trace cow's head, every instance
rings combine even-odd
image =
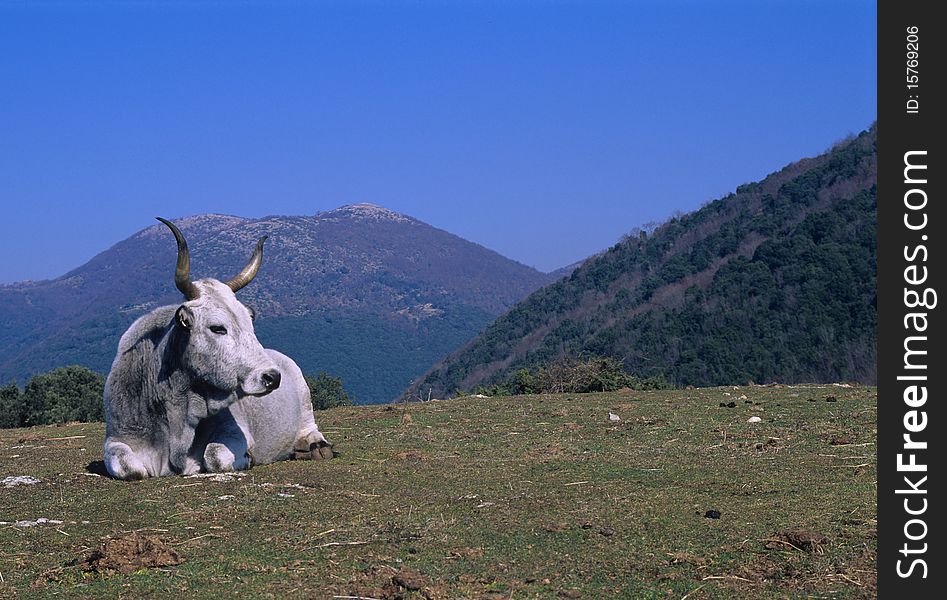
[[[224,283],[214,279],[190,280],[190,259],[186,240],[178,228],[169,221],[157,218],[170,228],[176,238],[178,250],[175,284],[186,298],[176,311],[173,325],[180,334],[180,363],[193,380],[222,391],[239,395],[264,395],[279,387],[281,375],[274,362],[265,351],[255,335],[252,321],[253,315],[249,309],[236,299],[235,293],[253,279],[260,267],[265,236],[258,241],[250,261],[238,275]]]

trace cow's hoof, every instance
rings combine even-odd
[[[317,460],[334,458],[336,454],[333,449],[332,443],[314,426],[312,428],[302,433],[294,445],[294,458],[300,460]]]
[[[334,458],[337,455],[333,449],[332,444],[325,440],[309,443],[308,448],[298,443],[294,449],[294,459],[299,460],[325,460]]]
[[[126,481],[138,481],[147,478],[147,473],[143,470],[129,470],[121,476],[116,478],[122,479]]]

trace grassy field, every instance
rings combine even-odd
[[[875,597],[876,389],[863,387],[780,386],[467,399],[407,405],[350,407],[319,413],[316,418],[341,455],[332,461],[291,461],[226,476],[155,479],[127,484],[89,473],[99,469],[104,426],[91,423],[0,431],[0,477],[33,476],[40,483],[0,488],[0,597],[353,598],[664,598]]]

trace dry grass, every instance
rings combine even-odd
[[[87,424],[0,431],[0,476],[32,475],[42,483],[0,489],[0,522],[48,520],[32,526],[0,525],[0,597],[205,597],[532,598],[569,597],[753,598],[823,596],[854,598],[875,596],[875,389],[862,387],[754,387],[457,400],[412,405],[408,422],[399,407],[349,407],[319,413],[319,421],[342,455],[333,461],[290,461],[224,477],[174,478],[123,483],[88,473],[101,456],[102,424]],[[110,541],[133,533],[158,539],[185,561],[179,565],[142,562],[135,571],[88,569],[90,557]],[[718,405],[745,394],[733,409]],[[720,519],[704,518],[711,508],[720,512]],[[750,415],[763,417],[762,424],[747,424]],[[608,411],[621,415],[621,422],[608,421]]]

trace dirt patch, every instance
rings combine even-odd
[[[804,530],[790,530],[776,533],[764,540],[766,549],[771,550],[789,550],[794,549],[808,553],[823,553],[823,549],[829,540],[823,535],[815,532]]]
[[[415,571],[405,568],[403,568],[393,575],[391,579],[392,584],[404,589],[414,591],[420,590],[426,586],[429,582],[428,578]]]
[[[860,592],[859,596],[866,598],[877,598],[877,554],[872,550],[866,547],[860,550],[853,559],[846,564],[836,567],[834,574],[829,572],[828,577],[842,584],[849,583],[856,585]]]
[[[185,559],[165,540],[157,536],[140,534],[135,532],[108,539],[100,549],[94,551],[79,565],[84,571],[103,574],[108,574],[116,572],[127,574],[146,568],[155,568],[173,566],[183,563]]]
[[[670,565],[686,563],[699,567],[704,567],[712,563],[708,559],[687,551],[679,551],[668,553]]]
[[[483,557],[484,553],[482,548],[461,547],[450,552],[450,558],[478,558]]]
[[[568,448],[555,444],[532,448],[527,452],[527,456],[532,459],[545,460],[551,460],[558,461],[567,458],[575,453],[574,448]]]
[[[660,427],[667,426],[669,423],[668,419],[660,417],[648,416],[641,416],[636,418],[632,421],[628,421],[629,425],[634,422],[642,425],[649,426],[658,426]]]
[[[381,600],[404,600],[408,598],[425,598],[431,600],[437,600],[447,597],[446,591],[440,585],[433,583],[431,579],[416,571],[404,567],[392,573],[393,568],[376,565],[361,572],[346,593],[347,597],[370,598]]]
[[[842,446],[854,444],[856,440],[854,435],[850,433],[838,433],[823,437],[831,446]]]
[[[756,443],[754,447],[759,451],[765,451],[769,450],[774,449],[778,451],[780,447],[779,440],[775,438],[769,438],[766,443]]]
[[[422,452],[415,450],[409,450],[394,454],[392,458],[396,460],[409,461],[421,461],[428,460],[428,456]]]
[[[877,591],[876,553],[866,546],[840,556],[830,556],[820,550],[829,544],[825,537],[810,531],[793,530],[781,532],[772,536],[765,541],[767,549],[774,551],[756,554],[731,572],[712,576],[721,587],[734,590],[734,597],[749,596],[748,588],[757,590],[777,584],[781,597],[798,595],[830,597],[843,592],[850,598],[876,598]],[[807,546],[813,550],[804,550]]]

